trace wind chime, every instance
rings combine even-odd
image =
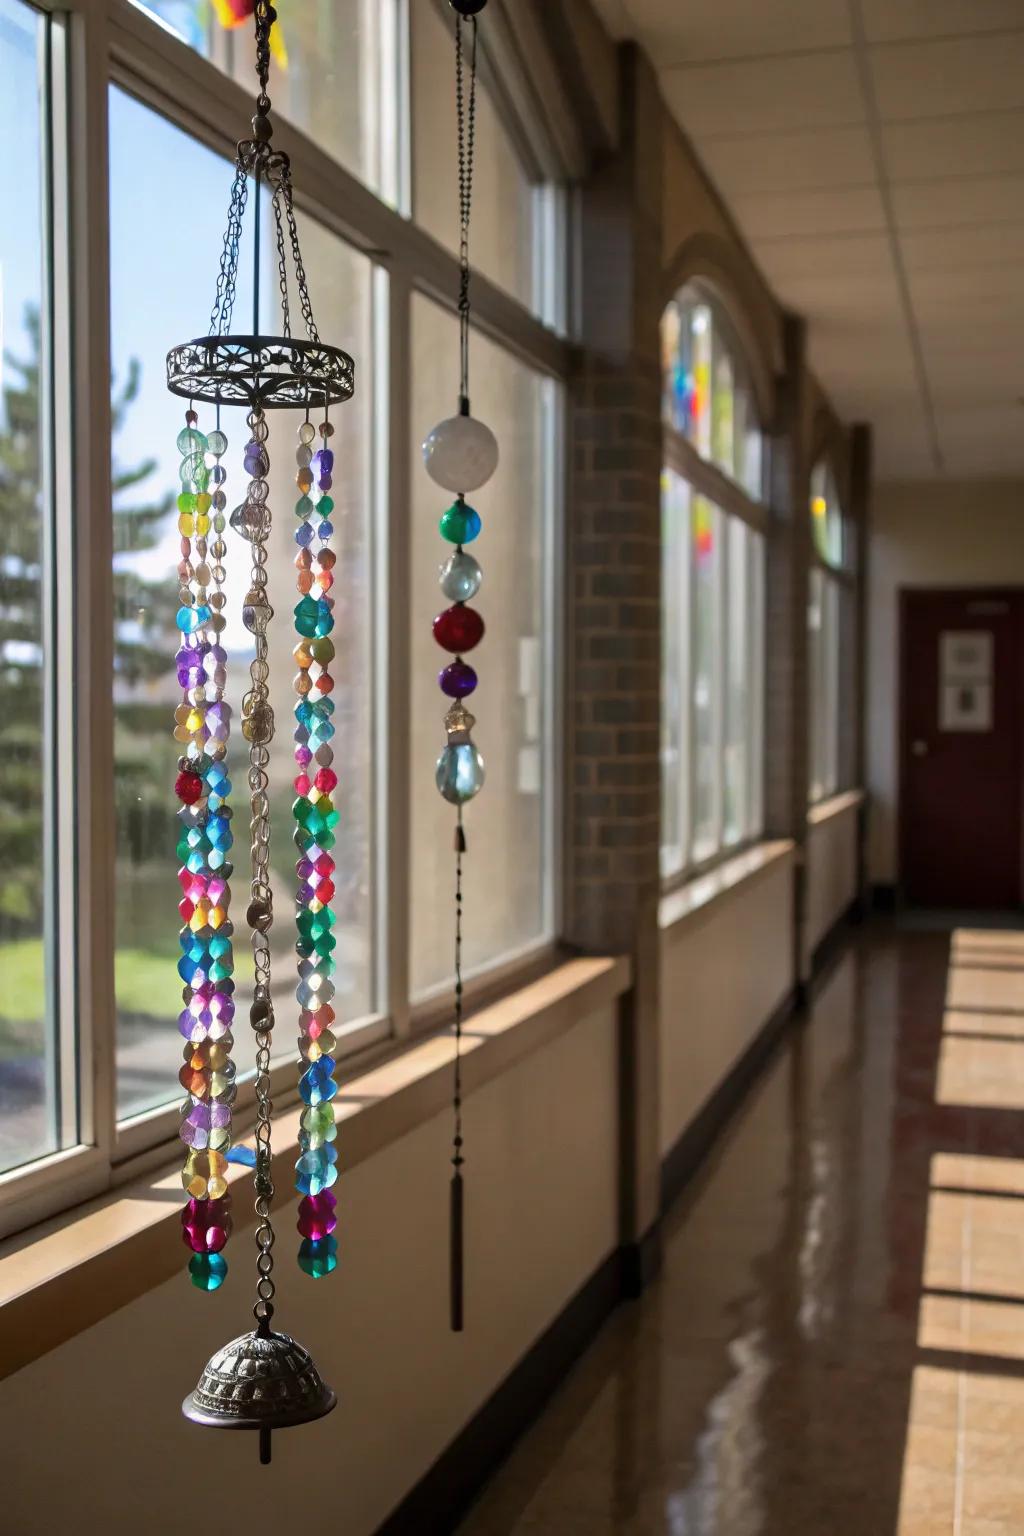
[[[313,1278],[328,1274],[336,1265],[334,1077],[332,896],[336,777],[332,765],[333,500],[330,408],[354,394],[354,363],[346,353],[322,343],[315,325],[296,227],[289,159],[273,148],[269,98],[270,34],[277,15],[268,0],[255,0],[258,92],[251,136],[238,142],[225,241],[208,335],[172,349],[167,358],[168,389],[189,402],[180,434],[178,676],[183,693],[174,735],[182,748],[177,779],[181,902],[184,1064],[179,1079],[187,1091],[179,1133],[187,1148],[182,1178],[189,1199],[181,1218],[193,1284],[210,1291],[224,1282],[231,1217],[227,1180],[236,1071],[231,1056],[235,1010],[230,895],[232,831],[227,755],[232,710],[226,698],[225,590],[228,524],[249,546],[250,576],[241,619],[255,642],[248,689],[242,701],[241,729],[248,751],[251,857],[245,925],[251,938],[255,975],[249,1018],[256,1039],[256,1328],[214,1354],[182,1408],[187,1417],[206,1426],[260,1431],[260,1461],[269,1462],[271,1431],[319,1418],[337,1401],[303,1347],[271,1327],[274,1315],[270,1063],[274,1019],[269,938],[274,919],[270,872],[269,750],[276,726],[269,698],[267,552],[270,531],[268,411],[285,408],[305,410],[297,443],[295,756],[296,936],[300,1095],[303,1101],[296,1185],[299,1195],[299,1265]],[[266,188],[273,213],[283,336],[267,337],[259,329],[261,188]],[[246,407],[245,496],[228,518],[222,406]],[[252,179],[254,248],[252,335],[231,332],[241,236]],[[292,336],[289,300],[289,250],[306,337]],[[196,404],[215,407],[214,430],[202,432]]]
[[[467,850],[462,807],[478,794],[484,783],[484,762],[470,734],[476,721],[464,702],[479,685],[476,670],[464,658],[484,637],[484,620],[469,604],[481,587],[482,567],[464,547],[481,533],[481,516],[465,499],[489,482],[498,465],[499,448],[491,429],[471,415],[469,390],[470,280],[469,242],[475,147],[477,52],[477,18],[487,0],[450,0],[455,17],[455,78],[458,148],[459,239],[459,282],[458,299],[460,370],[457,414],[434,426],[422,444],[425,467],[433,481],[456,498],[440,518],[441,538],[454,548],[440,568],[440,588],[450,605],[433,622],[433,638],[452,658],[439,674],[439,686],[451,702],[444,719],[447,742],[436,765],[436,786],[445,800],[456,807],[455,835],[454,1002],[455,1060],[454,1064],[452,1174],[450,1189],[450,1319],[452,1331],[462,1332],[464,1321],[463,1149],[461,1059],[463,1015],[462,935],[463,915],[463,857]]]

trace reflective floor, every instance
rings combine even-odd
[[[696,1185],[666,1222],[664,1274],[641,1302],[620,1308],[462,1526],[463,1536],[605,1536],[1022,1536],[1024,1514],[1024,934],[1004,931],[899,931],[867,930],[822,983],[808,1021],[792,1034]]]

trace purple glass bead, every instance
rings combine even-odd
[[[294,755],[296,762],[303,766],[308,765],[312,760],[313,755],[308,746],[300,746],[296,750]]]
[[[308,1195],[300,1202],[297,1226],[301,1235],[314,1240],[320,1240],[332,1234],[337,1227],[336,1208],[336,1200],[328,1189],[317,1195]],[[325,1200],[325,1195],[330,1196],[329,1201]]]
[[[321,492],[327,493],[333,488],[333,476],[329,473],[322,473],[318,481],[318,487]]]
[[[334,465],[334,452],[327,448],[322,448],[313,455],[312,464],[314,471],[319,475],[331,475]]]
[[[458,699],[468,696],[477,688],[478,678],[473,667],[461,660],[455,660],[439,673],[439,684],[442,691],[446,696]]]

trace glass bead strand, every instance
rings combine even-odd
[[[335,948],[333,899],[335,863],[332,852],[339,815],[332,796],[338,782],[333,769],[333,678],[328,667],[333,658],[334,600],[331,596],[335,552],[330,548],[333,454],[327,444],[333,429],[326,419],[320,428],[322,446],[314,455],[315,427],[307,420],[298,428],[296,564],[299,599],[293,612],[298,639],[294,654],[298,669],[295,679],[295,840],[297,848],[296,941],[298,980],[301,1115],[296,1180],[300,1200],[297,1227],[302,1240],[297,1259],[302,1270],[315,1279],[325,1276],[337,1266],[336,1201],[332,1186],[338,1180],[334,1099],[335,1093]]]

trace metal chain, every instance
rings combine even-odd
[[[278,263],[278,271],[282,318],[283,334],[285,338],[291,338],[289,293],[285,243],[281,209],[282,196],[280,183],[275,183],[273,194],[273,208],[275,224],[275,233]]]
[[[466,21],[460,14],[456,19],[456,89],[460,239],[459,246],[460,280],[458,307],[460,330],[460,398],[468,401],[470,294],[469,230],[471,217],[475,142],[477,52],[477,22],[474,16]],[[462,31],[464,24],[470,27],[469,89],[467,106],[464,82],[464,48]]]
[[[452,1165],[458,1175],[463,1164],[461,1048],[463,1020],[463,986],[462,969],[463,867],[462,860],[465,847],[463,824],[463,809],[461,803],[458,808],[455,841],[456,859],[455,910],[455,975],[454,998],[455,1034],[456,1049],[455,1054],[453,1102],[454,1124]]]
[[[247,173],[242,163],[237,161],[230,197],[228,223],[224,239],[214,304],[210,314],[209,335],[227,334],[234,303],[242,225],[248,197]]]
[[[255,975],[250,1021],[256,1037],[256,1087],[257,1109],[255,1187],[256,1192],[257,1298],[253,1311],[260,1330],[268,1332],[274,1309],[275,1284],[272,1278],[274,1235],[270,1213],[274,1192],[271,1168],[271,1132],[270,1057],[274,1017],[271,990],[271,961],[268,935],[274,918],[269,869],[270,850],[269,747],[274,735],[274,721],[269,699],[269,670],[267,628],[272,612],[267,595],[267,545],[271,524],[266,475],[270,470],[266,449],[268,429],[263,411],[257,407],[247,417],[252,439],[262,446],[264,461],[248,488],[248,500],[262,508],[262,515],[251,542],[250,590],[245,603],[258,611],[258,617],[246,623],[254,635],[255,651],[250,667],[250,688],[243,701],[242,733],[249,744],[248,786],[250,791],[251,873],[250,901],[246,916],[252,939]]]
[[[270,47],[269,40],[271,28],[276,18],[276,11],[269,0],[256,0],[254,11],[256,30],[256,66],[260,87],[260,93],[257,99],[257,110],[264,115],[269,111],[271,103],[267,92],[270,64]]]
[[[293,206],[293,192],[290,176],[286,174],[282,184],[286,215],[289,231],[300,304],[308,339],[315,344],[320,344],[319,333],[314,320],[306,275],[301,254]]]

